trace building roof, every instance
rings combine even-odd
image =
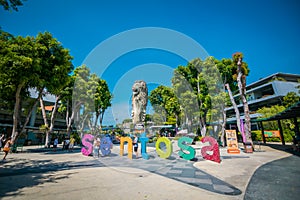
[[[300,75],[298,74],[291,74],[278,72],[274,74],[273,74],[261,79],[246,86],[246,89],[247,91],[253,88],[255,88],[261,85],[269,82],[274,79],[278,78],[282,78],[286,81],[294,82],[298,82],[299,79],[300,81]]]

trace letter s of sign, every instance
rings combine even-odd
[[[94,138],[94,136],[90,134],[85,134],[83,138],[82,137],[82,142],[83,146],[81,150],[82,154],[86,156],[88,156],[92,153],[93,147],[92,142]]]
[[[202,143],[209,142],[210,146],[203,146],[201,150],[201,153],[204,159],[209,160],[220,163],[221,162],[220,157],[219,147],[217,141],[212,137],[207,136],[201,139],[201,141]],[[207,154],[207,151],[211,151],[213,152],[212,155]]]
[[[193,139],[188,137],[181,137],[178,141],[178,145],[181,149],[178,153],[182,158],[186,160],[190,160],[194,158],[195,156],[195,149],[192,147],[188,145],[184,144],[185,143],[192,143],[193,141]],[[181,150],[185,150],[191,152],[188,154],[186,153]]]

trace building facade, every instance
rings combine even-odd
[[[261,115],[256,112],[259,108],[265,107],[269,107],[275,105],[281,105],[284,97],[290,92],[294,92],[299,95],[300,75],[296,74],[276,73],[261,79],[257,81],[246,86],[246,94],[249,107],[250,115],[251,119],[255,119]],[[230,126],[230,124],[235,124],[236,122],[235,112],[233,107],[229,107],[225,109],[227,117],[227,122]],[[241,119],[244,119],[243,112],[243,105],[240,99],[239,94],[235,94],[234,97],[236,103],[241,115]],[[257,130],[258,128],[256,123],[252,123],[252,130]]]

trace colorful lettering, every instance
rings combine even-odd
[[[128,148],[128,158],[132,159],[133,147],[132,143],[132,139],[129,137],[121,137],[120,140],[120,156],[123,156],[124,152],[124,146],[125,142],[129,143],[127,144]]]
[[[216,139],[215,139],[211,137],[207,136],[201,139],[201,141],[202,143],[209,142],[210,146],[206,146],[202,147],[201,152],[202,155],[204,159],[209,160],[220,163],[221,162],[220,157],[219,147],[217,142]],[[208,154],[207,151],[212,151],[212,155]]]
[[[146,133],[142,133],[139,139],[141,143],[141,152],[142,158],[148,160],[149,158],[149,156],[146,151],[147,143],[149,140],[150,139],[146,137]]]
[[[162,158],[169,158],[171,156],[172,152],[172,144],[170,140],[168,138],[164,137],[160,137],[156,142],[156,151],[158,155]],[[166,152],[160,149],[160,143],[163,143],[161,142],[165,143],[166,147]]]
[[[94,137],[94,136],[90,134],[85,134],[83,138],[82,139],[82,143],[83,147],[82,147],[81,151],[83,155],[88,156],[92,153],[93,149],[93,143],[92,145]]]
[[[112,143],[110,137],[106,137],[108,136],[101,138],[100,143],[100,149],[103,156],[106,156],[111,154]]]
[[[193,141],[193,139],[188,137],[181,137],[178,141],[178,145],[181,149],[178,153],[182,158],[186,160],[190,160],[194,158],[195,156],[195,149],[192,147],[188,145],[186,145],[186,143],[191,144]],[[182,150],[185,150],[189,152],[189,154],[186,153]]]

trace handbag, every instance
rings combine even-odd
[[[5,147],[4,146],[3,151],[7,151],[7,152],[11,149],[9,147]]]

